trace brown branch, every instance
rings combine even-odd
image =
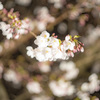
[[[1,80],[0,81],[0,100],[9,100],[8,97],[8,95],[4,86]]]

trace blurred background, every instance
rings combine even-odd
[[[14,8],[14,11],[20,13],[20,19],[29,18],[31,21],[31,25],[34,33],[38,35],[44,30],[46,30],[51,33],[55,33],[62,41],[68,33],[73,36],[76,35],[80,35],[79,41],[83,42],[85,51],[83,53],[79,53],[75,54],[75,57],[65,61],[59,60],[55,62],[38,62],[35,58],[33,59],[27,56],[26,51],[26,46],[31,46],[35,49],[34,40],[35,38],[30,34],[22,35],[18,40],[12,39],[8,40],[2,35],[2,31],[0,29],[0,86],[0,100],[99,100],[100,98],[100,0],[0,0],[4,6],[8,11],[12,8]],[[2,19],[0,16],[0,22]]]

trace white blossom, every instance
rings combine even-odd
[[[74,62],[70,61],[68,62],[64,61],[63,60],[60,64],[59,68],[63,71],[69,71],[73,70],[76,66]]]
[[[46,26],[47,24],[43,22],[39,22],[38,20],[37,25],[37,27],[41,32],[45,30],[46,30]]]
[[[94,81],[98,79],[98,77],[95,73],[89,76],[89,81]]]
[[[50,23],[54,22],[55,18],[50,15],[49,12],[48,8],[46,7],[41,7],[35,10],[35,11],[37,15],[37,28],[41,31],[47,30],[46,29],[46,27],[48,23]]]
[[[31,2],[33,0],[15,0],[16,3],[23,6],[28,6]]]
[[[59,47],[59,40],[56,38],[52,37],[48,38],[50,39],[49,46],[53,47],[51,48],[55,48]]]
[[[0,10],[4,9],[3,8],[3,5],[0,1]]]
[[[40,36],[44,37],[44,38],[48,39],[50,35],[47,31],[43,31]]]
[[[65,82],[64,80],[54,81],[54,80],[50,82],[49,85],[49,86],[51,90],[54,95],[60,97],[65,96],[69,95],[68,96],[72,95],[75,91],[75,89],[73,85],[69,82]]]
[[[78,76],[79,72],[80,71],[76,68],[72,70],[65,73],[64,77],[65,79],[70,80],[74,79]]]
[[[48,0],[49,3],[54,3],[54,7],[57,8],[62,8],[64,4],[65,0]]]
[[[42,62],[47,60],[45,57],[43,53],[43,48],[36,48],[35,51],[35,56],[38,61]]]
[[[10,28],[10,24],[6,24],[5,22],[0,22],[0,28],[2,31],[2,33],[5,37],[6,36],[7,39],[9,39],[13,37],[12,32],[13,34],[13,30],[14,29]]]
[[[81,90],[84,91],[89,91],[89,83],[86,83],[86,82],[81,85]]]
[[[64,73],[64,78],[67,80],[71,80],[77,77],[79,73],[79,69],[77,67],[76,69],[75,63],[71,61],[67,62],[66,61],[62,61],[60,64],[59,68],[63,71],[66,71],[65,75]]]
[[[89,82],[85,83],[82,84],[81,89],[81,90],[85,92],[94,93],[95,91],[99,91],[100,89],[100,80],[98,80],[98,76],[95,74],[93,74],[89,76]]]
[[[52,58],[52,52],[51,48],[47,47],[45,49],[44,47],[43,53],[45,57],[46,60],[47,58],[47,60]]]
[[[8,70],[4,75],[4,79],[7,81],[12,82],[15,84],[19,84],[20,82],[20,81],[16,73],[12,70]]]
[[[31,57],[32,58],[34,58],[34,51],[32,47],[30,46],[29,46],[25,49],[27,49],[27,55]]]
[[[40,62],[39,65],[38,63],[40,71],[46,73],[50,71],[51,69],[50,65],[49,64],[44,62]]]
[[[89,91],[90,93],[94,93],[95,91],[99,91],[100,89],[100,80],[98,80],[98,76],[95,74],[93,74],[89,76],[89,82],[90,80],[89,87]]]
[[[52,51],[53,59],[55,60],[64,58],[63,57],[63,53],[57,48],[53,48]]]
[[[46,40],[45,38],[41,36],[37,36],[35,41],[33,42],[37,45],[39,46],[37,47],[46,47],[48,44],[47,38]]]
[[[63,44],[66,50],[70,49],[68,50],[74,50],[75,42],[68,41],[64,41]]]
[[[74,51],[75,42],[70,40],[71,37],[68,35],[65,39],[67,40],[63,41],[66,43],[64,43],[59,39],[55,38],[57,37],[53,35],[50,37],[50,35],[47,31],[43,31],[39,36],[37,36],[34,42],[37,46],[38,47],[34,49],[31,47],[30,49],[26,49],[28,50],[27,53],[28,56],[32,56],[30,57],[33,58],[35,57],[38,61],[42,62],[50,60],[48,61],[57,61],[55,60],[60,59],[67,60],[70,56],[74,57],[74,53],[73,49]],[[73,74],[72,74],[74,77],[78,75],[75,74],[78,74],[78,68],[75,72],[73,69]],[[67,53],[66,50],[69,50]]]
[[[35,81],[27,83],[26,87],[27,89],[30,93],[34,93],[39,94],[42,90],[42,88],[41,88],[39,83]]]
[[[66,42],[70,40],[70,36],[68,34],[65,38],[65,40]]]
[[[87,93],[85,93],[81,91],[80,90],[77,94],[80,99],[83,100],[90,100],[89,94]]]

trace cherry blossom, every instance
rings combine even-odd
[[[37,36],[34,42],[38,47],[34,49],[33,50],[31,46],[28,46],[27,48],[27,52],[28,56],[32,57],[30,58],[36,57],[37,60],[41,62],[42,61],[49,61],[47,60],[52,61],[57,61],[55,60],[60,59],[67,60],[70,56],[74,57],[74,53],[78,51],[84,52],[83,51],[83,44],[77,40],[76,39],[78,36],[73,37],[69,35],[66,36],[64,41],[62,41],[59,39],[58,39],[53,33],[51,37],[50,35],[51,34],[46,31],[44,31],[38,36]]]
[[[15,0],[16,3],[23,6],[28,6],[31,2],[33,0]]]
[[[51,23],[55,21],[55,18],[49,14],[49,11],[47,7],[41,7],[37,9],[36,8],[37,19],[36,23],[38,24],[36,25],[40,32],[41,30],[41,32],[47,29],[46,28],[46,27],[48,23]]]
[[[94,93],[94,92],[99,90],[100,88],[100,80],[98,80],[98,76],[95,74],[93,74],[89,76],[89,82],[86,82],[82,84],[81,89],[82,91],[87,92]]]
[[[79,69],[77,68],[76,67],[75,63],[71,61],[67,62],[66,61],[62,61],[60,64],[59,68],[63,71],[67,71],[66,72],[63,76],[66,80],[71,80],[77,77],[79,73]]]
[[[42,88],[41,88],[39,83],[35,81],[27,83],[26,87],[30,93],[36,93],[37,94],[41,92],[42,90]]]
[[[63,6],[66,2],[65,0],[48,0],[49,3],[53,3],[55,8],[62,8]]]
[[[51,90],[54,95],[60,97],[64,96],[68,96],[72,95],[75,91],[75,87],[68,81],[69,82],[65,82],[65,81],[61,79],[62,80],[57,81],[53,80],[49,83],[49,86]]]
[[[0,2],[0,10],[4,9],[3,8],[2,2]]]
[[[20,80],[17,75],[15,71],[8,69],[10,70],[6,70],[8,71],[4,74],[4,79],[7,81],[12,82],[14,84],[19,84],[20,82]]]

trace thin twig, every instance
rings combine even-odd
[[[31,31],[29,32],[36,38],[37,37],[35,33]]]

